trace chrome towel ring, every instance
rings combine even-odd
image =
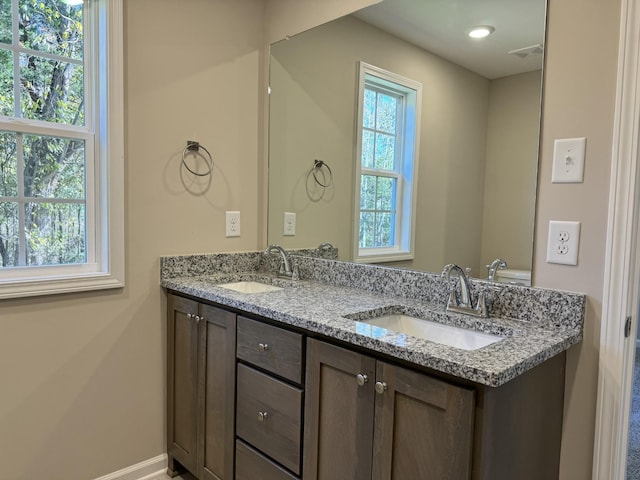
[[[214,167],[214,162],[211,154],[206,148],[196,141],[192,141],[188,140],[185,148],[182,153],[182,163],[187,170],[194,175],[199,176],[206,176],[211,174]],[[207,166],[207,170],[203,172],[194,171],[187,163],[186,158],[189,153],[193,153],[199,156],[203,159]],[[200,150],[203,150],[207,155],[201,153]]]
[[[325,162],[321,160],[315,159],[314,164],[312,170],[312,174],[314,179],[316,183],[322,187],[326,188],[332,185],[333,181],[332,172],[329,166]],[[322,181],[319,180],[317,174],[322,174]],[[322,169],[326,169],[327,174],[324,173],[326,172]],[[328,175],[328,180],[326,179]]]

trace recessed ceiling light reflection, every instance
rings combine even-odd
[[[468,36],[475,39],[479,39],[487,37],[495,31],[495,29],[493,26],[485,25],[479,25],[470,28],[467,32]]]

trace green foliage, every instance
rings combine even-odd
[[[13,62],[13,58],[11,52],[0,49],[0,115],[12,116],[14,112],[14,103]]]
[[[35,0],[19,0],[19,13],[20,19],[19,28],[21,45],[28,49],[80,60],[83,58],[83,11],[81,6],[70,6],[58,0],[39,1]]]
[[[0,132],[0,208],[0,255],[2,266],[63,264],[85,262],[85,143],[77,139],[27,134],[17,132]],[[83,13],[82,6],[70,6],[59,0],[18,0],[18,40],[11,37],[11,0],[0,0],[0,115],[11,116],[71,125],[84,125],[84,120]],[[18,55],[11,47],[11,42],[16,42],[28,52],[18,54],[19,72],[14,71],[14,55]],[[16,152],[21,152],[23,183],[18,185],[18,157]],[[19,111],[15,111],[15,83],[19,84]],[[23,238],[22,254],[23,260],[19,260],[19,238]],[[27,199],[26,204],[10,198],[19,195]],[[25,231],[19,232],[20,216]],[[59,202],[45,202],[54,198]],[[55,56],[48,59],[43,54]]]
[[[26,236],[27,242],[26,261],[27,265],[49,265],[79,263],[86,261],[85,256],[85,218],[84,205],[74,204],[55,204],[39,203],[25,205],[27,223]]]
[[[390,177],[371,175],[361,175],[360,207],[361,212],[360,217],[359,244],[360,248],[385,247],[391,247],[394,242],[396,191],[397,179]]]
[[[376,170],[391,172],[396,170],[396,140],[398,125],[398,115],[399,101],[398,97],[372,89],[367,86],[364,91],[362,149],[361,165],[363,169],[373,169],[372,174],[361,175],[359,248],[391,247],[394,243],[395,229],[396,189],[397,180],[392,177],[374,174]]]
[[[68,199],[84,199],[84,143],[80,141],[46,136],[22,135],[24,156],[33,160],[25,162],[24,177],[24,183],[25,197],[59,198]]]
[[[7,197],[17,196],[17,172],[16,149],[16,133],[0,132],[0,196]]]
[[[11,44],[12,40],[12,18],[11,20],[12,12],[12,4],[11,0],[0,0],[0,43]]]

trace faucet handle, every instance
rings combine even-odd
[[[475,310],[481,317],[486,318],[488,317],[488,311],[486,301],[486,292],[481,290],[478,294]]]

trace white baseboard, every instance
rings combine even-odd
[[[167,461],[167,454],[163,454],[158,456],[112,473],[95,479],[96,480],[154,480],[161,479],[166,475]]]

